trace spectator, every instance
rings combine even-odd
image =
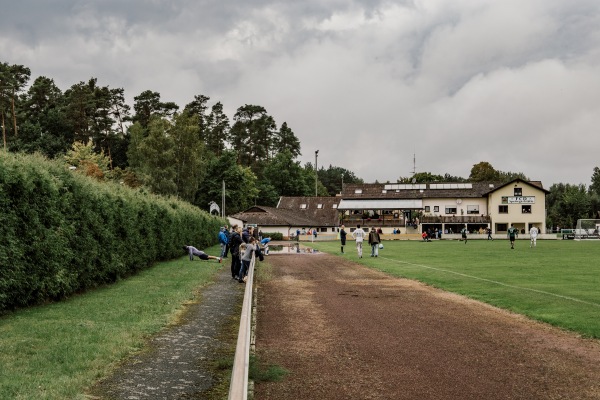
[[[248,243],[245,246],[244,252],[241,258],[241,268],[238,275],[238,281],[241,283],[247,281],[247,275],[252,258],[253,254],[257,249],[256,243],[256,239],[251,236]]]
[[[222,259],[225,255],[226,251],[228,242],[229,241],[228,236],[226,232],[226,226],[225,226],[220,229],[220,231],[218,235],[218,239],[221,247],[221,257]]]
[[[239,279],[239,271],[241,267],[239,248],[243,241],[240,234],[241,229],[235,224],[232,228],[232,232],[230,242],[230,247],[232,258],[231,267],[232,279]]]
[[[381,241],[379,233],[378,233],[374,227],[372,227],[370,232],[369,234],[368,241],[371,246],[371,257],[378,257],[379,244]]]

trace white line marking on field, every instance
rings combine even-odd
[[[516,286],[497,281],[461,273],[449,270],[418,264],[408,262],[389,258],[385,257],[379,257],[379,258],[395,262],[417,267],[429,269],[433,270],[457,275],[473,279],[487,282],[511,288],[543,294],[563,299],[585,304],[597,307],[600,307],[600,304],[587,301],[568,296],[565,296],[553,293],[535,289],[524,287]]]

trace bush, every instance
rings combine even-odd
[[[91,178],[69,171],[64,165],[36,155],[28,156],[3,152],[0,156],[0,253],[0,313],[12,309],[66,297],[76,292],[121,279],[150,266],[156,261],[170,259],[182,254],[181,245],[191,244],[202,248],[216,243],[218,229],[227,222],[212,216],[187,203],[170,198],[160,197],[112,183],[100,183]]]
[[[273,241],[278,240],[283,240],[283,234],[279,232],[263,232],[262,235],[263,238],[270,237]]]

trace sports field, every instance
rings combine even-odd
[[[315,242],[312,247],[353,260],[395,276],[417,280],[442,289],[460,294],[560,327],[581,333],[585,337],[600,338],[600,241],[538,241],[536,248],[529,248],[529,240],[517,240],[514,251],[507,240],[476,240],[465,242],[443,240],[430,242],[412,241],[386,241],[377,258],[370,258],[370,247],[365,242],[363,259],[358,259],[354,241],[347,242],[345,254],[341,256],[339,242]]]

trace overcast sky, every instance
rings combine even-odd
[[[238,107],[248,104],[264,106],[279,126],[285,121],[302,143],[301,163],[314,162],[315,150],[319,150],[318,165],[346,167],[367,182],[385,182],[412,175],[414,154],[417,171],[468,177],[473,164],[488,160],[496,170],[521,172],[548,188],[554,183],[589,184],[593,168],[600,165],[600,0],[414,0],[410,1],[282,0],[125,0],[81,1],[56,0],[4,0],[0,17],[0,61],[28,66],[34,79],[43,75],[53,79],[62,90],[95,76],[100,86],[123,87],[130,106],[134,97],[146,90],[160,92],[162,101],[174,101],[182,108],[200,93],[211,98],[209,105],[221,101],[230,120]]]

